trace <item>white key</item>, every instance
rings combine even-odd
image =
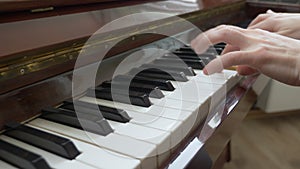
[[[223,72],[227,78],[231,77],[232,76],[238,76],[238,75],[237,71],[233,70],[230,70],[224,69]]]
[[[91,166],[74,160],[69,160],[53,154],[43,150],[17,140],[6,136],[5,135],[1,135],[0,138],[2,140],[7,141],[7,142],[22,148],[40,155],[44,158],[51,168],[60,169],[70,168],[75,169],[97,169]]]
[[[170,155],[171,149],[171,134],[170,132],[156,129],[142,126],[130,123],[121,123],[108,120],[108,121],[114,130],[114,134],[115,133],[122,135],[131,137],[131,138],[151,143],[156,145],[156,150],[158,157],[158,163],[163,161],[167,159]]]
[[[223,71],[223,73],[217,73],[209,76],[205,75],[204,75],[202,70],[196,70],[194,71],[198,74],[196,76],[192,76],[188,77],[189,81],[187,82],[180,82],[172,81],[172,83],[175,87],[176,89],[174,91],[170,92],[163,92],[166,96],[166,98],[179,99],[181,99],[185,101],[200,102],[200,103],[207,100],[205,99],[210,99],[209,96],[213,97],[215,96],[218,98],[223,97],[224,99],[226,92],[226,90],[228,90],[234,85],[238,82],[239,79],[236,71],[226,70]],[[221,100],[217,100],[213,102],[220,101]]]
[[[212,103],[211,107],[213,107],[223,99],[225,99],[226,94],[228,90],[232,88],[239,80],[239,76],[237,76],[237,72],[235,71],[228,70],[224,70],[223,73],[217,73],[209,76],[205,75],[204,75],[202,70],[194,70],[198,73],[197,74],[196,76],[189,77],[190,79],[188,83],[186,83],[186,85],[182,87],[182,93],[180,92],[176,92],[172,95],[168,95],[167,97],[178,98],[182,97],[183,100],[189,100],[187,101],[197,100],[201,102],[202,99],[206,99],[201,96],[210,96],[210,97],[207,101],[211,102]],[[191,94],[197,92],[198,96],[195,94]]]
[[[197,83],[192,83],[194,84],[193,88],[188,89],[186,86],[186,85],[191,84],[192,79],[190,81],[182,83],[183,82],[171,81],[171,82],[175,89],[174,91],[162,91],[162,93],[166,96],[163,98],[159,99],[158,100],[163,100],[167,98],[170,99],[181,100],[190,102],[190,101],[194,102],[195,100],[190,99],[186,100],[184,99],[185,91],[186,90],[188,90],[193,89],[197,87]],[[202,94],[198,96],[203,100],[208,99],[204,96],[208,95],[205,93],[200,93]],[[156,102],[152,100],[157,100],[157,99],[153,98],[150,98],[151,101],[155,104]],[[193,93],[193,96],[195,96],[195,93]],[[201,84],[200,82],[199,84]],[[199,89],[201,89],[200,87]],[[206,93],[206,90],[205,91]]]
[[[31,125],[46,129],[72,138],[77,139],[81,141],[113,151],[127,156],[141,160],[141,165],[143,169],[153,168],[157,168],[156,145],[127,137],[118,134],[112,133],[106,136],[102,136],[74,128],[56,123],[42,119],[38,118],[28,123]]]
[[[166,118],[158,116],[154,116],[146,114],[139,113],[131,111],[126,111],[131,118],[130,123],[133,123],[138,125],[145,126],[170,132],[171,134],[171,146],[172,148],[179,144],[180,142],[184,137],[184,136],[183,132],[187,132],[182,130],[182,121],[178,121],[173,119]]]
[[[159,116],[155,116],[143,113],[138,113],[130,110],[125,112],[131,117],[131,120],[127,123],[122,123],[110,121],[110,123],[115,130],[117,128],[113,126],[119,125],[123,126],[122,130],[126,128],[127,127],[135,128],[137,129],[133,129],[130,133],[123,133],[124,136],[125,135],[130,136],[135,138],[139,138],[139,136],[137,135],[132,135],[135,134],[141,134],[144,138],[145,131],[150,129],[145,129],[145,127],[154,129],[158,129],[157,133],[154,135],[156,135],[162,132],[162,131],[167,132],[170,134],[170,141],[171,143],[169,147],[171,147],[171,148],[175,146],[183,139],[183,134],[181,125],[182,123],[183,122],[172,119],[166,118]],[[158,150],[165,151],[165,148],[159,147],[158,146]],[[143,133],[139,133],[137,130],[143,131]],[[122,135],[123,134],[117,131],[115,132]],[[129,124],[131,125],[126,125]]]
[[[80,141],[70,137],[53,132],[42,128],[30,125],[27,126],[29,126],[43,131],[63,137],[71,140],[81,153],[76,158],[76,160],[82,162],[82,163],[86,163],[97,168],[97,167],[103,169],[119,168],[128,169],[139,169],[140,167],[140,161],[136,159],[123,155],[116,153],[106,149],[101,148],[97,146]]]
[[[184,106],[178,107],[178,104],[166,104],[169,102],[174,102],[171,100],[179,100],[179,105],[186,104],[186,102],[191,102],[196,103],[197,106],[201,106],[200,105],[205,103],[206,102],[210,102],[211,97],[215,95],[215,93],[220,93],[219,91],[221,91],[223,84],[204,83],[194,80],[196,79],[192,79],[189,81],[184,83],[180,82],[172,81],[172,85],[176,86],[174,91],[168,92],[164,91],[165,97],[160,99],[150,98],[150,100],[154,105],[165,106],[172,108],[177,108],[183,109],[187,106]]]
[[[227,70],[225,69],[221,72],[223,73],[216,73],[208,76],[208,75],[203,74],[203,71],[201,70],[195,70],[195,73],[196,71],[198,78],[199,76],[202,77],[208,77],[214,81],[217,81],[217,79],[221,79],[226,80],[226,85],[228,90],[229,89],[235,85],[240,79],[241,78],[236,71],[232,70]]]
[[[224,79],[224,78],[228,80],[229,79],[234,76],[236,76],[239,74],[235,71],[229,70],[224,69],[221,73],[216,73],[208,76],[211,78],[219,78]],[[207,76],[209,75],[205,75],[202,70],[195,70],[197,69],[194,70],[198,77],[199,76]]]
[[[188,77],[189,80],[194,80],[202,83],[215,84],[222,85],[226,83],[227,79],[225,77],[223,78],[213,78],[215,77],[205,76],[198,75],[194,76]]]
[[[224,73],[227,78],[228,79],[226,83],[227,89],[228,90],[230,89],[240,81],[242,77],[238,75],[237,71],[231,70],[223,70]]]
[[[192,129],[193,125],[197,123],[199,118],[203,118],[205,116],[201,114],[199,115],[198,116],[199,107],[200,106],[195,103],[183,102],[176,100],[166,99],[167,103],[159,102],[160,106],[153,105],[147,108],[145,107],[136,106],[122,103],[109,101],[110,100],[97,99],[89,97],[83,97],[79,100],[87,102],[101,105],[111,107],[122,109],[128,112],[131,111],[143,114],[151,115],[154,116],[167,118],[183,122],[182,123],[182,129],[186,134]],[[174,104],[174,109],[167,107],[169,106],[173,106],[171,105]],[[181,107],[185,108],[190,110],[181,110]],[[207,104],[204,108],[204,109],[208,109],[208,105]],[[167,106],[164,106],[164,104],[167,105]]]
[[[165,99],[170,99],[181,100],[191,102],[200,103],[200,104],[208,100],[212,96],[214,92],[220,88],[220,86],[215,86],[215,88],[210,84],[201,83],[194,81],[190,81],[180,88],[178,88],[171,94],[165,97]]]
[[[3,161],[0,161],[0,168],[3,169],[17,169],[17,167],[15,167]]]
[[[176,90],[174,91],[170,94],[161,99],[158,99],[150,98],[151,102],[155,105],[163,107],[170,107],[172,108],[181,110],[182,109],[187,109],[192,112],[196,114],[197,118],[195,119],[197,119],[195,124],[198,125],[201,121],[205,120],[205,118],[207,115],[209,111],[209,107],[214,107],[214,105],[220,101],[223,97],[217,97],[220,96],[224,93],[222,89],[222,85],[205,83],[201,83],[194,80],[192,80],[188,82],[181,86],[177,86]]]

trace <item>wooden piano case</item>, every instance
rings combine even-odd
[[[37,1],[16,1],[0,2],[0,32],[1,38],[0,63],[0,130],[2,130],[5,123],[12,121],[24,122],[39,115],[40,111],[43,107],[56,105],[72,96],[72,72],[77,57],[81,50],[86,50],[84,44],[89,37],[102,26],[120,17],[139,12],[163,12],[178,16],[191,22],[203,31],[220,24],[238,24],[250,20],[260,13],[264,12],[268,9],[285,12],[298,12],[300,9],[297,5],[237,0],[229,0],[225,1],[219,0],[212,1],[208,0],[196,1],[130,1],[92,0],[81,2],[69,0],[71,1],[51,1],[51,3],[41,3]],[[152,34],[144,34],[143,32],[165,29],[176,35],[185,31],[183,27],[175,30],[171,27],[181,23],[176,17],[170,17],[143,24],[110,31],[99,35],[97,43],[103,45],[112,43],[120,38],[124,33],[131,36],[112,48],[105,57],[106,59],[124,55],[132,50],[150,45],[166,49],[172,49],[177,42],[168,37]],[[225,162],[220,158],[226,151],[222,152],[229,142],[232,134],[247,113],[256,99],[255,94],[251,91],[250,86],[255,78],[247,78],[239,83],[229,93],[238,103],[234,109],[230,109],[231,114],[224,110],[224,116],[220,125],[215,130],[204,145],[215,167]],[[169,163],[175,160],[180,152],[184,149],[193,138],[198,137],[202,127],[201,125],[197,130],[193,131],[182,143],[171,157],[161,168],[167,167]],[[108,77],[99,78],[98,83],[110,77],[112,67],[108,66],[103,68]],[[190,168],[201,168],[201,164],[197,162],[197,156],[190,161]],[[91,55],[82,66],[91,64],[96,61]],[[226,105],[230,106],[234,102],[225,100]],[[161,8],[169,4],[170,8]],[[237,91],[240,95],[234,95]]]

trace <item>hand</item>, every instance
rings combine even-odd
[[[245,71],[247,75],[256,72],[260,72],[276,80],[292,85],[300,85],[300,41],[263,30],[257,29],[244,29],[232,26],[222,25],[209,30],[197,36],[191,43],[192,46],[197,53],[202,53],[212,44],[223,42],[229,44],[231,50],[210,62],[203,70],[205,74],[211,74],[222,71],[225,68],[237,65],[240,65],[238,71]]]
[[[268,10],[265,14],[261,14],[259,15],[249,24],[248,29],[255,29],[257,28],[265,30],[276,33],[293,38],[298,39],[300,39],[300,25],[296,23],[300,23],[300,14],[293,13],[276,13],[271,10]],[[238,72],[243,75],[248,75],[257,72],[256,70],[251,68],[252,67],[244,66],[238,66],[237,69]],[[236,48],[230,45],[227,45],[221,54],[225,54],[236,50]]]
[[[276,13],[270,10],[268,10],[265,14],[261,14],[256,17],[249,25],[248,28],[254,29],[257,28],[265,30],[272,32],[278,33],[278,34],[286,36],[297,39],[300,39],[300,14],[298,13]]]

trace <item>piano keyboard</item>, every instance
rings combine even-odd
[[[187,46],[174,50],[172,54],[166,54],[152,62],[133,69],[126,74],[117,76],[111,81],[106,81],[94,88],[88,89],[86,95],[74,101],[67,100],[57,107],[45,107],[39,117],[25,124],[12,123],[6,125],[6,130],[0,137],[0,168],[28,168],[33,169],[47,168],[65,169],[63,168],[94,169],[128,168],[151,169],[159,167],[170,155],[187,135],[204,120],[208,113],[212,98],[222,99],[222,91],[225,87],[230,88],[239,80],[235,71],[226,70],[222,73],[209,76],[203,75],[202,69],[208,62],[216,57],[212,51],[216,50],[219,55],[225,45],[220,44],[208,49],[206,53],[199,55],[195,54],[191,48]],[[129,91],[124,90],[129,80],[131,80]]]

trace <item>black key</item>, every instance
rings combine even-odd
[[[216,55],[212,53],[202,53],[204,54],[194,55],[195,56],[190,55],[186,55],[182,54],[183,55],[176,55],[178,56],[171,54],[167,54],[163,55],[162,59],[163,58],[167,58],[178,59],[180,58],[181,59],[189,59],[202,60],[204,58],[211,58],[211,60],[217,57],[216,56]]]
[[[220,54],[221,56],[221,54],[223,50],[223,48],[215,48],[215,49],[219,56]]]
[[[153,63],[161,65],[174,66],[188,67],[189,66],[193,68],[194,69],[198,69],[202,70],[203,69],[205,65],[203,61],[199,60],[191,59],[157,59],[153,61]]]
[[[192,51],[176,51],[172,52],[173,55],[182,56],[186,56],[197,57],[198,55],[198,54],[191,50]]]
[[[200,54],[197,56],[201,59],[205,58],[208,59],[212,60],[216,58],[216,55],[207,53],[202,53],[204,54]]]
[[[28,169],[51,169],[51,168],[45,160],[44,158],[39,155],[14,145],[2,140],[0,140],[0,160],[2,160],[15,166],[19,168]]]
[[[87,96],[93,97],[95,96],[96,98],[105,99],[113,101],[117,101],[123,103],[131,104],[144,107],[150,107],[151,105],[151,103],[147,94],[135,92],[130,92],[129,95],[125,92],[129,92],[127,91],[123,91],[115,89],[114,90],[113,96],[110,88],[106,88],[96,87],[95,89],[91,89],[91,88],[87,90]],[[129,101],[128,99],[129,97]]]
[[[79,117],[81,119],[78,119],[77,114],[70,111],[61,110],[53,108],[46,108],[42,110],[42,113],[41,118],[45,119],[62,124],[86,131],[105,136],[112,132],[113,132],[113,130],[109,124],[105,119],[100,116],[94,116],[86,114],[80,114]],[[82,127],[81,123],[82,124],[84,125]]]
[[[200,54],[199,57],[204,63],[206,65],[211,61],[216,58],[216,55],[212,54]]]
[[[160,80],[151,78],[139,77],[127,75],[119,75],[115,77],[114,80],[118,82],[127,82],[132,81],[129,83],[133,84],[134,83],[138,84],[151,85],[155,87],[157,87],[161,89],[162,90],[171,91],[175,90],[175,89],[171,82],[167,80]]]
[[[128,73],[130,74],[145,77],[155,78],[159,79],[172,80],[184,82],[189,81],[183,72],[171,72],[173,71],[166,72],[159,69],[153,68],[146,69],[138,68],[134,68]]]
[[[214,54],[216,54],[220,55],[222,53],[223,49],[224,48],[217,48],[211,47],[207,49],[206,52],[207,53]]]
[[[179,76],[172,74],[174,75],[166,74],[161,74],[146,72],[141,72],[137,74],[137,76],[142,77],[157,79],[164,80],[168,80],[179,81],[184,82],[188,81],[188,80],[184,74],[183,73],[179,74],[177,75]]]
[[[180,49],[176,49],[176,51],[181,51],[194,52],[194,50],[190,47],[192,46],[184,46],[182,47],[178,48]]]
[[[226,43],[220,43],[213,45],[213,47],[218,54],[220,55],[225,47],[226,45]]]
[[[145,64],[140,66],[142,68],[155,68],[163,70],[169,72],[167,71],[182,72],[188,76],[195,76],[196,74],[192,68],[190,67],[181,67],[167,66],[161,65],[149,64]]]
[[[207,57],[205,58],[201,58],[201,59],[205,66],[206,65],[211,61],[211,59]]]
[[[115,121],[124,123],[129,122],[131,118],[129,116],[125,110],[108,107],[80,101],[76,101],[75,103],[76,107],[76,111],[78,111],[84,113],[92,114],[96,115],[100,113],[102,114],[104,118]],[[60,108],[69,110],[74,111],[75,111],[73,102],[69,100],[65,101],[64,100],[64,104],[60,106]]]
[[[199,56],[197,55],[194,56],[190,55],[176,55],[178,56],[171,54],[166,54],[162,56],[162,58],[171,59],[190,59],[201,60]]]
[[[162,57],[162,58],[169,59],[190,59],[199,60],[201,61],[206,65],[212,60],[217,57],[216,56],[215,54],[208,53],[204,53],[206,54],[201,54],[196,56],[182,55],[176,56],[168,54],[166,54],[163,56]]]
[[[226,45],[225,43],[218,43],[220,44],[216,44],[212,46],[207,49],[206,53],[216,54],[216,52],[219,56],[221,54]],[[181,48],[176,50],[174,53],[174,54],[181,55],[186,55],[197,56],[196,52],[190,47],[181,47]]]
[[[156,89],[157,88],[160,90],[162,90],[158,87],[156,86],[158,85],[153,84],[141,83],[143,82],[139,83],[141,82],[135,82],[131,81],[130,86],[135,86],[143,88],[148,88],[152,90]],[[124,85],[128,85],[128,82],[123,81],[119,80],[117,80],[113,82],[116,83]]]
[[[164,59],[190,59],[202,61],[204,64],[208,64],[212,59],[210,58],[214,58],[216,57],[210,54],[200,54],[202,55],[194,56],[184,56],[184,55],[176,57],[177,56],[169,55],[165,55],[161,57]],[[179,66],[178,66],[179,68],[181,67]]]
[[[6,125],[7,130],[4,134],[6,135],[27,143],[35,146],[50,152],[66,158],[71,160],[76,158],[80,153],[71,140],[58,136],[27,126],[21,125],[18,123],[13,123],[13,122]]]
[[[86,114],[86,113],[70,111],[66,110],[62,110],[57,108],[53,108],[49,107],[50,108],[46,108],[42,110],[43,114],[48,114],[44,111],[47,110],[49,114],[50,113],[56,113],[60,115],[69,116],[82,120],[86,120],[94,122],[100,121],[102,120],[106,120],[103,117],[103,115],[99,113],[97,114]]]
[[[216,48],[220,48],[224,49],[226,45],[226,43],[219,43],[214,45],[212,45]]]
[[[129,86],[129,92],[132,93],[134,91],[144,93],[148,95],[149,97],[158,98],[160,98],[159,99],[164,97],[164,95],[161,90],[157,87],[142,86],[136,85],[131,83]],[[111,86],[112,86],[117,89],[126,89],[127,91],[128,85],[129,84],[123,83],[114,82],[112,85],[111,81],[105,81],[100,85],[98,86],[105,88],[111,88]]]
[[[172,53],[179,55],[186,55],[197,56],[196,52],[190,47],[180,47],[182,48],[178,49],[174,52]],[[217,44],[208,48],[206,52],[209,53],[214,53],[214,55],[216,51],[219,56],[222,52],[226,44],[220,43],[218,44]]]

